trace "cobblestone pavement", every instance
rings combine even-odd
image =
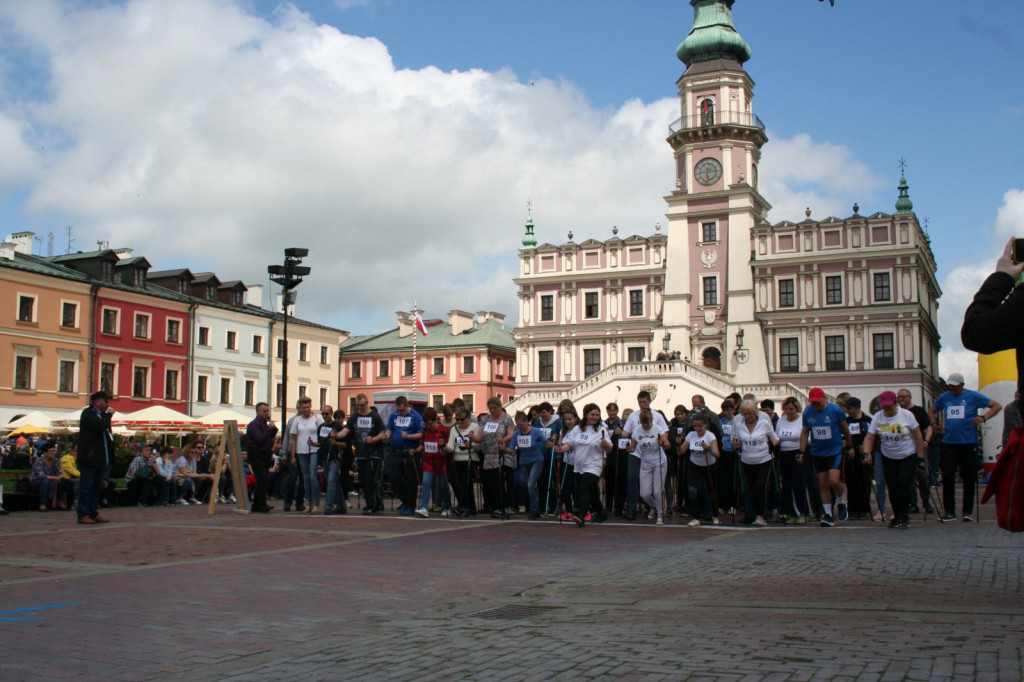
[[[611,523],[581,529],[554,521],[535,522],[282,514],[251,516],[221,508],[208,517],[205,507],[109,510],[107,526],[78,526],[70,513],[19,513],[0,519],[0,680],[150,680],[533,679],[886,680],[1021,680],[1024,650],[1023,539],[997,528],[991,506],[983,509],[983,524],[920,522],[903,532],[865,521],[836,527],[688,528],[681,524]]]

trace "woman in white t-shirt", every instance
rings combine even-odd
[[[878,398],[881,410],[874,414],[861,450],[870,459],[876,438],[880,444],[883,470],[893,515],[889,528],[909,528],[910,493],[916,467],[924,463],[924,444],[918,423],[912,412],[899,407],[896,403],[896,394],[892,391],[885,391]]]
[[[708,430],[708,419],[699,412],[692,417],[693,431],[686,434],[680,445],[680,451],[683,456],[689,455],[686,461],[686,479],[690,508],[696,510],[699,505],[704,520],[718,526],[717,501],[714,494],[715,467],[720,454],[718,442],[714,434]],[[693,527],[700,525],[700,521],[696,516],[687,525]]]
[[[664,483],[667,461],[663,448],[668,446],[667,428],[655,423],[650,408],[645,408],[639,414],[639,427],[630,434],[630,452],[640,459],[639,489],[641,498],[656,512],[656,525],[664,525]]]
[[[774,428],[779,439],[779,471],[781,480],[780,507],[780,517],[784,522],[790,520],[796,523],[805,523],[810,513],[807,494],[807,475],[804,457],[800,452],[800,436],[802,429],[802,407],[795,397],[787,397],[782,404],[782,413]]]
[[[320,483],[317,475],[319,439],[318,430],[323,421],[320,415],[313,412],[311,398],[304,396],[298,400],[298,414],[291,424],[289,435],[291,442],[291,452],[299,466],[307,500],[306,514],[319,514]]]
[[[740,406],[740,417],[734,421],[733,442],[740,452],[741,466],[747,488],[752,493],[753,509],[748,509],[744,523],[752,523],[756,526],[765,526],[767,492],[771,471],[772,458],[771,447],[779,445],[779,439],[768,416],[762,416],[754,400],[744,400]]]
[[[601,412],[598,405],[591,403],[584,407],[583,422],[575,426],[562,440],[560,451],[567,452],[572,451],[573,467],[579,486],[579,509],[573,513],[572,520],[580,527],[584,527],[587,517],[592,515],[593,520],[600,523],[607,519],[600,500],[598,485],[603,470],[605,456],[613,447],[610,435],[601,420]]]

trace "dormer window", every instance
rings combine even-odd
[[[113,263],[105,260],[100,262],[100,278],[102,281],[111,282],[113,281]]]
[[[145,269],[141,268],[136,268],[133,270],[134,274],[134,279],[133,286],[139,288],[145,287],[146,273]]]
[[[233,291],[231,295],[231,299],[232,305],[237,307],[241,307],[243,301],[242,292],[238,291]]]
[[[184,295],[188,295],[188,281],[183,278],[178,280],[178,293]]]
[[[216,300],[216,287],[211,284],[206,286],[206,299],[210,301]]]

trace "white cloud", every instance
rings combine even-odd
[[[819,220],[831,216],[845,218],[853,213],[852,207],[855,202],[860,203],[866,214],[881,210],[892,212],[892,207],[878,209],[873,204],[874,196],[886,183],[864,163],[855,159],[849,148],[826,142],[815,142],[808,134],[799,134],[792,138],[773,140],[764,147],[761,169],[761,192],[774,205],[768,219],[773,223],[783,220],[799,221],[804,219],[806,207],[812,209],[812,217]]]
[[[32,212],[61,211],[73,217],[79,245],[103,238],[147,256],[156,268],[185,266],[255,283],[266,283],[266,264],[279,261],[284,246],[308,246],[313,274],[300,288],[298,314],[363,334],[394,325],[393,311],[417,300],[428,317],[442,317],[450,308],[499,310],[517,322],[514,278],[527,201],[532,198],[539,242],[562,243],[571,229],[576,240],[609,237],[614,225],[622,236],[653,233],[654,223],[665,223],[663,197],[674,185],[673,157],[665,140],[668,124],[678,116],[678,100],[628,101],[615,110],[595,110],[572,83],[536,78],[525,84],[509,71],[396,70],[385,45],[376,39],[348,36],[285,5],[270,23],[225,0],[138,0],[110,6],[40,2],[0,5],[0,28],[33,46],[49,78],[46,99],[31,103],[11,124],[18,130],[35,129],[53,142],[25,207]],[[849,205],[876,190],[882,184],[848,149],[800,136],[766,146],[761,188],[779,218],[802,219],[804,206],[812,206],[815,217],[849,214]],[[7,146],[0,118],[0,151]]]

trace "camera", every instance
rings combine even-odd
[[[1012,259],[1014,264],[1024,263],[1024,239],[1020,238],[1016,238],[1014,242]]]

